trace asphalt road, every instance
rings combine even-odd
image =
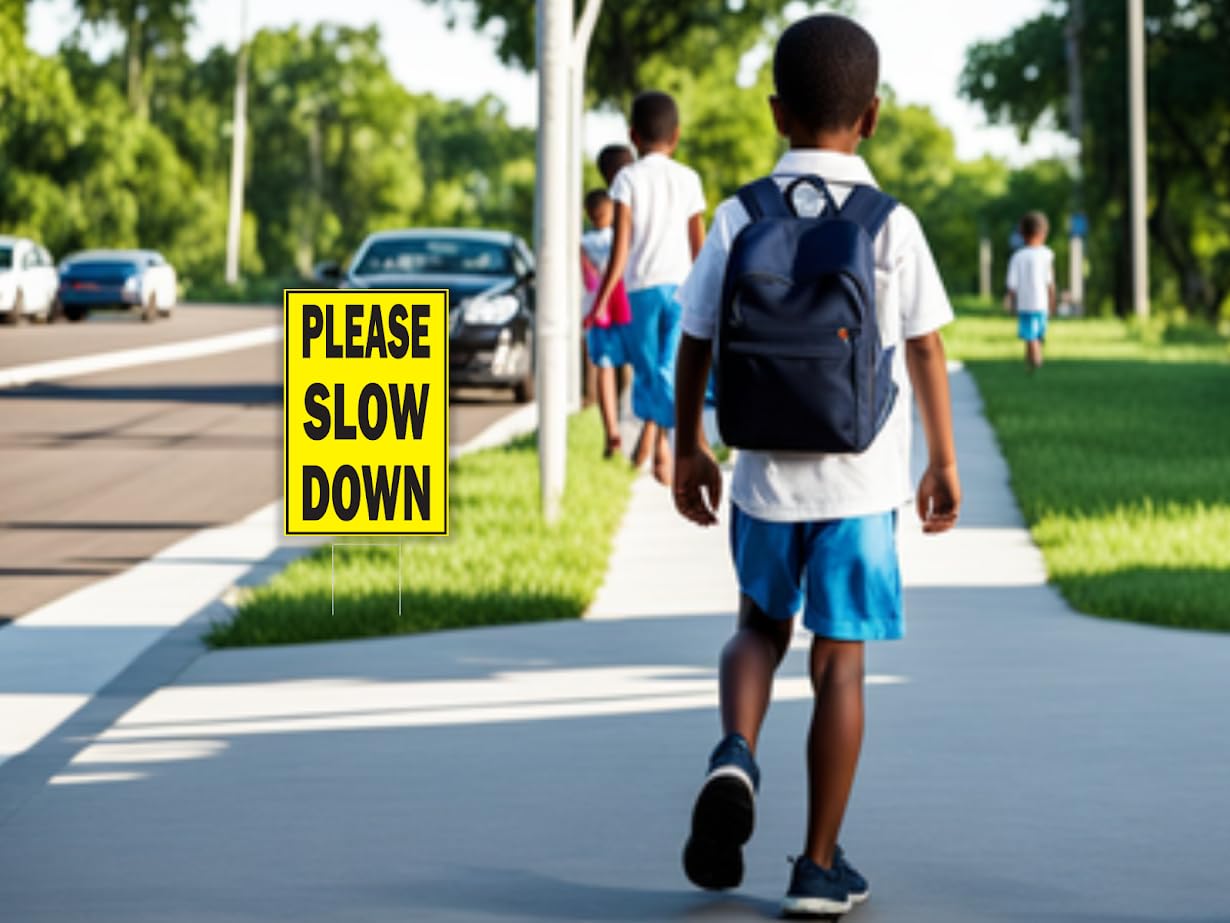
[[[275,343],[202,358],[134,367],[0,391],[0,622],[11,620],[70,591],[124,569],[197,530],[235,521],[280,496],[281,344]],[[80,324],[33,325],[0,331],[0,368],[121,349],[207,337],[278,323],[280,312],[270,307],[191,306],[179,307],[171,319],[148,325],[126,315],[103,315]],[[449,418],[453,443],[463,443],[516,407],[504,393],[455,394]]]

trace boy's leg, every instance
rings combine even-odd
[[[797,532],[793,525],[760,521],[731,507],[731,546],[742,590],[737,630],[723,649],[720,666],[720,703],[724,736],[710,757],[709,773],[695,801],[690,834],[684,850],[684,870],[692,882],[706,889],[723,889],[737,886],[743,878],[742,848],[754,830],[755,797],[760,775],[753,755],[757,739],[769,703],[774,672],[789,648],[793,618],[801,597]],[[767,611],[753,600],[761,598]]]
[[[617,328],[621,336],[625,356],[635,370],[632,385],[632,408],[635,415],[644,422],[649,423],[656,421],[655,407],[656,335],[660,302],[656,290],[651,288],[628,293],[631,315],[630,323]],[[652,451],[654,444],[651,440],[647,445],[646,451]]]
[[[659,426],[654,455],[654,477],[665,486],[670,487],[672,483],[673,462],[670,432]]]
[[[769,705],[774,674],[789,647],[793,629],[793,620],[775,619],[764,613],[749,596],[741,593],[738,629],[722,650],[720,666],[720,702],[722,726],[725,735],[737,732],[747,741],[751,751],[755,751],[759,732]]]
[[[660,432],[655,453],[654,474],[658,481],[668,486],[672,483],[672,462],[669,432],[674,427],[674,390],[675,360],[681,332],[681,307],[674,297],[676,286],[661,286],[659,290],[660,304],[656,328],[655,359],[656,370],[654,403],[656,418]]]
[[[639,470],[650,458],[655,449],[657,442],[658,430],[656,425],[651,421],[645,420],[632,453],[632,466]]]
[[[896,512],[883,513],[810,524],[806,531],[806,595],[805,624],[814,634],[810,667],[815,700],[808,744],[809,808],[804,860],[797,863],[786,905],[804,907],[814,898],[822,903],[861,902],[869,893],[868,882],[845,861],[837,842],[861,752],[864,721],[864,641],[901,638],[903,634],[902,589],[896,546]]]
[[[864,724],[864,644],[856,641],[836,641],[816,636],[813,641],[811,656],[811,675],[815,700],[808,744],[809,806],[806,855],[824,869],[832,868],[838,836],[848,801],[861,749]]]
[[[597,400],[603,423],[606,439],[605,455],[609,458],[619,447],[621,442],[618,426],[616,372],[613,367],[603,366],[597,368]]]

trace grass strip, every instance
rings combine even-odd
[[[958,306],[959,319],[944,335],[952,357],[961,359],[974,377],[1011,470],[1012,485],[1034,538],[1044,553],[1050,577],[1073,607],[1090,614],[1177,627],[1230,632],[1230,342],[1209,328],[1160,320],[1143,325],[1112,319],[1053,320],[1046,346],[1046,364],[1035,376],[1027,374],[1013,319],[988,306],[968,302]]]
[[[634,474],[623,459],[602,460],[603,437],[596,412],[578,414],[569,421],[568,475],[560,522],[548,528],[540,517],[536,439],[533,435],[458,459],[451,467],[450,536],[446,538],[409,538],[401,540],[401,611],[398,615],[398,548],[336,545],[334,562],[328,545],[296,561],[266,584],[244,592],[233,620],[213,625],[205,640],[214,647],[280,644],[383,636],[448,629],[579,617],[590,604],[605,574],[613,536],[627,506]],[[336,581],[334,613],[329,610],[333,577]]]

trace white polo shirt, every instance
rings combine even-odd
[[[661,153],[649,153],[620,170],[612,184],[609,193],[612,199],[627,206],[631,216],[631,239],[624,279],[626,288],[630,292],[666,284],[679,285],[687,275],[693,263],[687,224],[694,215],[703,213],[706,206],[700,179],[696,172]]]
[[[874,241],[877,315],[884,348],[895,346],[892,375],[900,391],[888,420],[871,445],[863,453],[835,454],[739,451],[731,486],[731,500],[743,511],[763,520],[790,522],[850,518],[893,510],[910,500],[913,490],[910,480],[911,392],[905,361],[903,341],[928,334],[952,320],[953,311],[917,217],[904,205],[896,206]],[[675,296],[683,307],[682,330],[694,338],[712,340],[716,335],[724,274],[732,241],[750,217],[734,196],[718,205],[705,244],[688,278]],[[855,184],[876,185],[862,157],[817,149],[799,149],[786,152],[772,172],[782,188],[798,175],[815,174],[825,179],[839,208]]]
[[[1023,246],[1014,252],[1009,262],[1007,273],[1007,287],[1015,293],[1018,313],[1049,313],[1050,303],[1050,288],[1054,281],[1054,254],[1046,245]]]

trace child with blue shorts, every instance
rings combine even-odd
[[[586,323],[586,352],[597,373],[597,401],[605,432],[604,457],[611,457],[620,449],[621,439],[618,427],[618,405],[617,370],[626,364],[621,327],[629,322],[630,314],[626,296],[619,286],[610,300],[606,324],[589,323],[589,309],[585,310]],[[592,301],[609,262],[612,240],[613,205],[605,189],[593,189],[585,195],[584,206],[592,228],[581,236],[582,273],[588,301]]]
[[[626,353],[635,373],[632,396],[633,412],[646,424],[634,460],[640,464],[643,449],[653,448],[655,478],[669,485],[671,461],[669,435],[674,426],[674,363],[679,334],[680,308],[674,296],[703,243],[705,199],[698,174],[671,158],[679,142],[679,113],[673,98],[662,92],[645,92],[634,98],[630,118],[630,135],[639,159],[621,169],[611,185],[610,194],[615,203],[614,236],[611,258],[592,313],[598,322],[606,315],[611,294],[622,277],[625,283],[631,308],[631,323],[624,329]]]
[[[810,669],[815,697],[808,742],[808,821],[803,853],[795,860],[783,908],[789,915],[841,914],[869,895],[869,887],[837,843],[860,752],[863,729],[864,642],[903,637],[902,594],[896,547],[897,509],[910,499],[910,392],[913,385],[929,450],[929,463],[914,496],[924,532],[939,533],[955,525],[960,501],[944,350],[939,330],[953,314],[920,224],[910,209],[898,204],[874,239],[877,315],[883,347],[892,350],[891,373],[899,392],[889,416],[871,445],[860,453],[826,454],[740,450],[731,484],[730,539],[741,594],[737,630],[722,652],[720,664],[720,715],[724,735],[710,756],[709,771],[697,798],[682,861],[692,883],[711,890],[735,887],[743,877],[742,847],[752,833],[760,771],[756,761],[757,739],[769,704],[773,675],[790,645],[796,613],[812,632]],[[775,50],[773,116],[790,147],[771,174],[783,191],[800,174],[824,179],[838,209],[854,188],[875,182],[856,148],[877,128],[879,58],[876,43],[860,26],[840,15],[817,15],[796,22],[781,35]],[[723,483],[719,468],[703,438],[701,414],[728,253],[750,216],[736,197],[717,207],[706,243],[678,297],[684,309],[676,382],[677,420],[674,496],[679,513],[699,525],[715,525]]]
[[[1024,245],[1013,253],[1007,270],[1007,287],[1010,306],[1018,317],[1018,337],[1025,342],[1025,359],[1028,370],[1032,372],[1041,367],[1043,360],[1042,347],[1046,337],[1048,316],[1055,312],[1057,302],[1054,275],[1054,254],[1045,244],[1049,229],[1048,221],[1042,212],[1033,211],[1026,214],[1019,225]]]

